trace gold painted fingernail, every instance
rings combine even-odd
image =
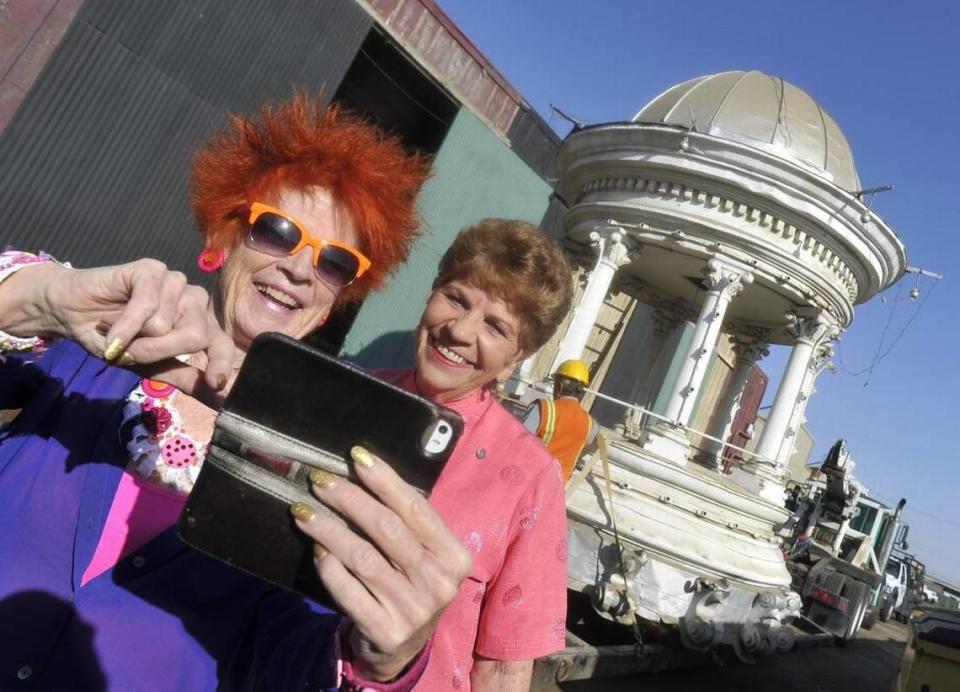
[[[315,509],[308,504],[301,502],[295,502],[290,507],[290,512],[293,517],[304,522],[308,522],[312,520],[316,514]]]
[[[313,551],[315,558],[320,559],[326,556],[330,552],[322,545],[317,543],[313,543]]]
[[[108,361],[113,361],[119,357],[124,351],[124,342],[119,338],[115,338],[106,348],[103,355],[104,359]]]
[[[373,467],[375,465],[376,461],[375,457],[367,450],[360,446],[353,446],[351,449],[351,455],[354,461],[361,466],[368,469]]]
[[[128,351],[124,351],[117,360],[116,364],[122,367],[127,367],[134,364],[135,360],[132,355]]]
[[[312,469],[309,475],[310,482],[322,488],[328,489],[333,487],[336,483],[336,478],[333,474],[317,469]]]
[[[216,381],[216,387],[218,391],[223,390],[226,386],[228,377],[222,373],[217,376]]]

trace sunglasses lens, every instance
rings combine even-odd
[[[328,245],[323,248],[316,269],[320,278],[331,285],[339,287],[348,285],[356,278],[359,267],[359,260],[354,254],[344,249],[334,246]]]
[[[284,256],[290,254],[300,241],[301,233],[297,226],[283,217],[269,212],[263,212],[255,221],[250,228],[248,237],[251,245],[256,249],[274,256]]]

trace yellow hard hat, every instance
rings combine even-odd
[[[556,374],[581,382],[585,386],[589,384],[589,371],[585,363],[579,360],[572,359],[565,361],[559,365]]]

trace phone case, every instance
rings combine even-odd
[[[207,456],[179,520],[178,530],[183,542],[240,569],[329,605],[330,598],[314,572],[312,542],[294,526],[288,507],[297,500],[321,507],[309,489],[308,471],[316,467],[346,477],[354,475],[348,452],[353,445],[362,445],[391,465],[405,481],[428,493],[455,445],[464,425],[458,414],[381,380],[360,369],[289,337],[273,333],[259,336],[251,346],[238,377],[216,421]]]

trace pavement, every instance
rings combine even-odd
[[[895,622],[878,622],[871,631],[861,630],[857,638],[842,647],[830,645],[804,648],[790,653],[764,657],[755,664],[729,663],[721,667],[712,666],[617,678],[604,678],[564,683],[540,689],[556,689],[573,692],[637,692],[691,692],[733,690],[740,692],[887,692],[893,683],[908,634],[906,626]]]

